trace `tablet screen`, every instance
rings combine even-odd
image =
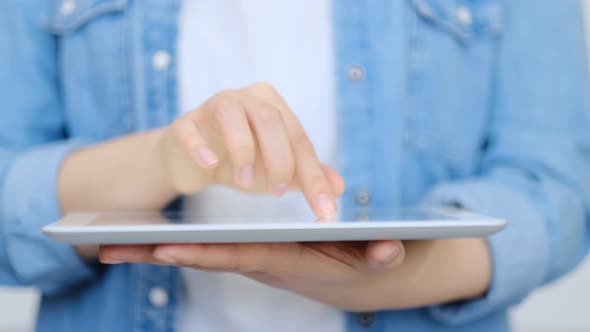
[[[334,218],[320,219],[310,217],[310,213],[304,212],[294,212],[286,211],[280,214],[261,210],[247,216],[233,214],[231,209],[211,214],[209,210],[207,216],[201,215],[197,212],[184,212],[172,211],[159,213],[149,212],[107,212],[87,214],[70,214],[60,222],[61,226],[133,226],[183,224],[225,224],[229,225],[240,224],[299,224],[323,222],[330,223],[347,222],[375,222],[406,221],[459,220],[453,214],[453,210],[445,209],[422,208],[412,207],[398,207],[394,208],[371,208],[347,209]]]

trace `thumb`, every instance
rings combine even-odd
[[[365,254],[365,258],[368,263],[370,268],[374,270],[388,270],[393,269],[401,265],[405,257],[405,249],[401,240],[381,240],[379,241],[369,241]]]

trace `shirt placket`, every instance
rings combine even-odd
[[[136,75],[135,90],[135,109],[137,129],[142,130],[164,126],[170,123],[177,115],[178,110],[177,103],[176,43],[179,6],[179,0],[142,0],[140,4],[136,2],[133,9],[135,15],[134,22],[134,62]],[[177,268],[144,264],[133,265],[133,272],[132,277],[134,281],[136,298],[134,326],[134,331],[173,332],[175,324],[175,315],[179,286],[179,276]]]
[[[340,169],[347,183],[347,190],[342,197],[342,213],[349,219],[368,219],[367,211],[371,204],[370,191],[372,184],[372,179],[368,171],[374,161],[371,151],[374,139],[371,129],[374,115],[370,102],[369,80],[371,74],[367,70],[370,58],[366,6],[365,2],[353,1],[344,1],[333,8],[334,41],[335,51],[336,107],[338,119],[338,152]]]
[[[347,183],[347,189],[342,198],[342,210],[344,217],[350,220],[371,220],[376,208],[399,204],[399,186],[392,185],[400,181],[401,137],[403,133],[403,120],[405,105],[404,87],[406,83],[404,14],[407,10],[405,1],[375,1],[369,2],[348,0],[338,1],[338,5],[333,7],[333,17],[335,46],[336,82],[339,142],[340,169]],[[391,326],[383,319],[384,313],[379,312],[347,313],[347,331],[384,331]]]
[[[176,0],[163,1],[151,0],[146,0],[144,6],[148,9],[144,13],[145,22],[144,41],[143,46],[147,59],[144,63],[144,67],[146,87],[146,99],[148,111],[147,123],[149,127],[158,127],[170,123],[177,114],[177,101],[176,58],[177,22],[178,18],[179,4]]]

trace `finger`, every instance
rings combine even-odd
[[[290,111],[283,111],[283,115],[290,136],[291,144],[295,154],[296,176],[302,188],[305,197],[308,202],[318,217],[332,217],[336,215],[337,211],[335,196],[328,178],[324,171],[313,146],[300,123]]]
[[[343,177],[335,170],[331,167],[323,163],[322,168],[331,185],[332,189],[332,191],[336,197],[340,196],[344,193],[345,189],[345,183]]]
[[[370,268],[376,270],[387,270],[392,269],[400,265],[403,261],[405,257],[405,249],[402,242],[398,240],[384,240],[380,241],[369,241],[365,254],[365,256]]]
[[[365,268],[367,264],[365,256],[367,245],[367,241],[347,241],[343,242],[309,242],[302,245],[306,246],[314,251],[321,253],[324,257],[329,257],[331,261],[338,262],[343,266],[353,270],[361,270]]]
[[[278,197],[287,191],[293,179],[295,164],[292,150],[287,131],[280,112],[278,108],[255,97],[245,98],[244,103],[246,107],[246,113],[254,132],[264,163],[267,176],[267,184],[269,191]]]
[[[254,179],[255,145],[253,136],[244,107],[233,98],[226,96],[221,96],[211,101],[210,105],[214,110],[217,121],[221,129],[226,146],[232,164],[234,175],[234,181],[241,187],[248,188],[253,185]]]
[[[281,110],[281,114],[286,125],[291,145],[295,155],[295,168],[296,176],[302,188],[305,197],[315,214],[319,217],[332,217],[336,215],[337,211],[337,207],[335,198],[336,194],[332,189],[330,181],[324,171],[313,146],[304,129],[287,104],[280,94],[273,89],[269,89],[266,84],[262,84],[253,89],[254,92],[266,91],[265,93],[273,95],[273,101]]]
[[[201,167],[205,169],[214,169],[219,162],[219,159],[215,152],[210,148],[205,140],[199,132],[198,128],[189,116],[186,115],[172,122],[171,128],[177,141],[187,154]]]
[[[313,158],[319,163],[317,156],[313,147],[307,136],[301,137],[301,133],[305,134],[305,131],[297,119],[290,110],[290,107],[280,94],[274,89],[272,85],[264,82],[260,82],[252,85],[245,89],[253,95],[263,99],[270,100],[275,106],[279,108],[286,124],[290,142],[294,146],[298,146],[300,139],[311,146],[311,150]],[[344,182],[340,175],[330,167],[326,165],[322,165],[325,175],[332,186],[334,184],[333,193],[334,195],[339,196],[344,192]],[[315,207],[310,203],[316,214],[320,215]],[[334,207],[336,207],[335,200],[334,202]],[[308,201],[310,195],[307,195]],[[318,174],[317,170],[314,174]],[[292,150],[296,153],[295,149]]]
[[[105,264],[118,264],[127,262],[130,263],[157,263],[153,256],[154,245],[107,245],[105,246],[100,246],[99,251],[99,261]]]
[[[175,244],[159,245],[154,251],[154,257],[161,263],[191,267],[199,269],[222,271],[246,273],[262,271],[266,270],[267,262],[272,261],[274,257],[281,255],[281,250],[278,250],[279,246],[274,249],[274,245],[266,243],[233,243],[229,244]]]

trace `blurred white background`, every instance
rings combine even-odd
[[[572,273],[560,280],[534,293],[520,305],[512,310],[514,332],[579,332],[590,331],[590,257]],[[31,332],[34,328],[34,320],[38,299],[38,293],[33,289],[12,289],[0,287],[0,332]],[[586,16],[590,18],[590,0],[584,0],[586,7]],[[586,27],[590,38],[590,19]]]

